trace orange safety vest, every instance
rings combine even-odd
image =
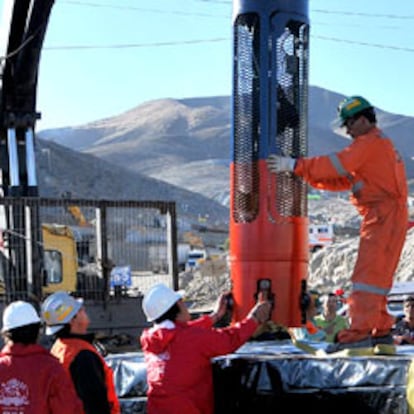
[[[84,340],[76,338],[58,338],[52,347],[51,354],[57,357],[70,376],[70,371],[69,367],[74,359],[81,351],[86,350],[90,351],[98,355],[101,360],[103,365],[107,392],[107,396],[111,409],[111,414],[121,414],[120,405],[117,397],[113,380],[113,372],[104,359],[98,352],[92,344]]]

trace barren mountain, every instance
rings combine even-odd
[[[63,188],[78,197],[176,200],[179,212],[183,214],[201,215],[208,214],[216,220],[228,221],[228,209],[208,198],[213,198],[225,204],[228,199],[231,121],[230,97],[217,97],[176,100],[170,99],[154,101],[138,106],[123,114],[82,126],[43,131],[39,135],[48,141],[39,141],[40,178],[42,195],[55,196],[60,194]],[[311,256],[309,266],[309,286],[325,291],[349,287],[351,274],[357,251],[358,244],[357,229],[360,220],[354,207],[340,197],[309,202],[309,215],[332,221],[343,230],[341,235],[333,245]],[[334,152],[347,145],[348,141],[331,130],[331,122],[336,116],[336,107],[342,96],[313,86],[310,90],[309,137],[309,155]],[[414,166],[411,158],[414,154],[414,142],[412,138],[414,127],[414,118],[391,114],[378,110],[379,125],[393,140],[405,159],[409,178],[414,179]],[[216,298],[221,289],[228,285],[228,275],[225,270],[219,274],[208,277],[184,274],[182,285],[199,304],[209,303]],[[395,280],[411,280],[414,276],[414,231],[410,230]],[[67,149],[49,141],[54,141],[75,151]],[[208,196],[203,197],[188,190]],[[344,229],[351,229],[349,236]]]
[[[74,150],[90,154],[133,171],[161,180],[217,200],[224,204],[228,202],[231,122],[230,97],[213,97],[176,100],[166,99],[147,102],[122,114],[81,126],[42,131],[39,137],[57,142]],[[335,119],[337,104],[344,96],[316,87],[311,87],[309,106],[309,155],[334,152],[347,145],[348,140],[334,133],[330,123]],[[405,159],[409,178],[414,176],[414,165],[411,158],[414,154],[414,141],[411,134],[414,129],[414,119],[384,112],[378,109],[379,124],[393,140]]]
[[[60,197],[63,192],[70,191],[74,198],[129,200],[153,200],[176,201],[178,216],[181,220],[187,218],[191,222],[196,222],[199,215],[204,216],[208,214],[212,223],[228,223],[229,210],[213,200],[196,193],[191,192],[184,189],[126,169],[119,165],[115,165],[91,155],[76,152],[52,142],[41,140],[37,140],[37,152],[39,187],[41,196],[48,197]]]

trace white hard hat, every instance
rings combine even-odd
[[[30,303],[22,301],[16,301],[9,304],[5,309],[3,313],[3,323],[2,332],[9,331],[13,329],[36,323],[40,323],[41,321],[34,307]]]
[[[183,298],[185,292],[181,291],[177,292],[166,286],[165,284],[159,283],[150,288],[150,290],[145,294],[142,305],[143,309],[148,321],[151,322],[155,320],[161,316],[167,311],[178,301]]]
[[[48,335],[53,335],[63,328],[65,324],[69,323],[82,307],[83,303],[83,299],[76,299],[66,292],[62,291],[58,291],[47,297],[45,301],[43,302],[41,311],[42,317],[47,326],[45,332]]]

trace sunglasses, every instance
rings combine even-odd
[[[344,126],[348,128],[351,128],[356,122],[360,117],[360,115],[357,115],[349,118],[344,122],[343,122],[342,126]]]

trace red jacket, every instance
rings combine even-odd
[[[83,405],[77,396],[69,376],[58,361],[45,349],[39,345],[8,344],[1,350],[0,357],[0,413],[36,414],[71,414],[80,413]]]
[[[105,376],[106,392],[111,414],[120,414],[120,405],[115,390],[113,379],[113,372],[104,359],[97,351],[94,346],[85,340],[76,338],[58,338],[51,349],[51,353],[59,359],[65,369],[69,372],[71,364],[77,355],[82,351],[86,350],[95,354],[100,358]],[[86,410],[80,410],[79,414],[84,413]]]
[[[145,329],[140,339],[147,366],[148,396],[148,414],[212,414],[214,409],[213,386],[211,358],[233,352],[248,340],[257,328],[257,322],[253,319],[246,319],[236,325],[220,329],[212,328],[212,322],[210,316],[205,316],[187,323],[166,321],[149,329]]]

